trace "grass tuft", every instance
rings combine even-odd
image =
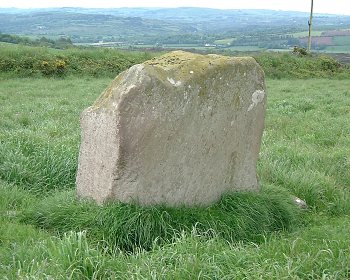
[[[181,232],[189,233],[194,230],[201,236],[209,238],[217,235],[229,242],[241,240],[259,242],[263,240],[263,234],[269,232],[293,229],[297,224],[299,212],[293,204],[291,198],[287,193],[279,194],[270,188],[266,188],[262,193],[236,193],[224,196],[218,203],[208,207],[184,207],[172,208],[164,206],[142,206],[115,202],[100,206],[91,201],[81,200],[76,199],[73,192],[61,192],[42,201],[24,212],[22,221],[48,230],[57,231],[62,234],[69,231],[87,231],[87,236],[96,242],[103,241],[106,247],[132,252],[141,249],[150,250],[156,244],[172,243]]]

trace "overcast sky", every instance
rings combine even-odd
[[[285,10],[300,11],[309,12],[311,0],[198,0],[155,0],[151,1],[143,0],[129,0],[125,1],[115,0],[58,0],[0,0],[0,7],[38,8],[47,7],[72,7],[107,8],[130,7],[205,7],[227,9],[262,9]],[[350,0],[314,0],[314,13],[322,13],[345,14],[350,15]]]

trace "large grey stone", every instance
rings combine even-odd
[[[176,51],[135,66],[120,74],[102,94],[91,107],[87,108],[81,115],[82,134],[77,177],[77,192],[79,197],[87,197],[95,199],[98,203],[108,200],[119,200],[125,202],[135,201],[142,204],[193,205],[206,205],[218,200],[223,193],[240,190],[259,190],[256,168],[264,122],[266,95],[263,71],[253,58],[236,58],[214,55],[200,55]]]

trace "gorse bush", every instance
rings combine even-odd
[[[255,55],[254,57],[263,68],[267,76],[273,78],[300,78],[298,79],[312,78],[331,77],[346,78],[350,78],[350,68],[341,64],[335,59],[329,56],[323,55],[319,56],[319,55],[298,56],[287,53],[266,53],[268,52]]]
[[[51,77],[63,77],[67,75],[75,75],[97,77],[113,77],[135,64],[143,62],[154,57],[158,53],[122,51],[117,49],[95,48],[72,48],[65,50],[57,50],[48,48],[1,44],[0,47],[0,72],[11,77],[15,76],[24,77],[38,76]],[[257,61],[263,68],[267,77],[276,78],[306,78],[325,77],[350,78],[350,69],[331,57],[323,55],[322,56],[314,55],[300,56],[289,53],[279,53],[264,52],[253,55]]]
[[[66,50],[57,50],[41,47],[35,47],[16,45],[10,45],[2,44],[0,47],[0,72],[6,73],[8,76],[27,77],[35,76],[54,77],[62,77],[68,75],[74,75],[98,77],[114,77],[122,71],[136,64],[140,63],[153,57],[152,53],[140,52],[131,52],[109,49],[85,49],[73,48]]]
[[[48,61],[44,60],[42,61],[40,66],[37,67],[44,76],[63,76],[67,71],[67,65],[65,60],[61,59],[56,59],[52,61]]]

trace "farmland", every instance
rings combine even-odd
[[[126,49],[195,49],[203,51],[234,51],[289,50],[296,45],[306,47],[308,13],[261,10],[226,10],[191,8],[163,9],[159,8],[148,9],[134,8],[105,9],[60,8],[58,9],[36,9],[32,10],[0,9],[0,32],[7,34],[25,36],[33,40],[69,40],[73,43],[86,46],[111,47]],[[315,14],[314,20],[313,43],[313,51],[327,52],[338,49],[346,54],[350,52],[349,40],[350,16],[346,16]]]

